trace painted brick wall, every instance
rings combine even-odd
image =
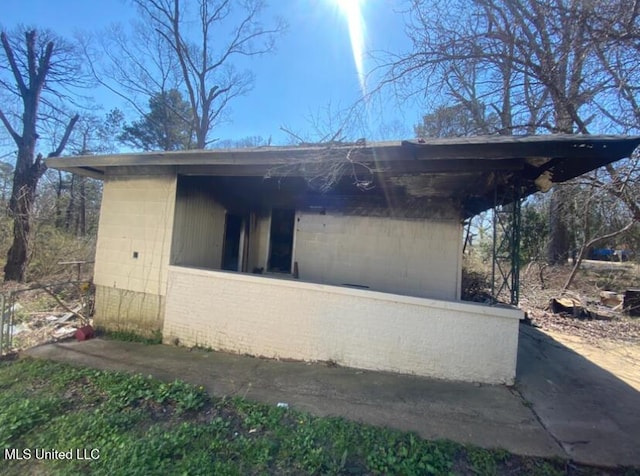
[[[296,219],[296,227],[294,259],[299,265],[300,279],[327,284],[353,284],[367,286],[372,290],[449,300],[459,299],[462,235],[462,230],[459,220],[442,221],[376,217],[370,217],[298,212]]]
[[[165,342],[172,342],[178,337],[180,344],[210,346],[214,349],[274,358],[287,358],[314,361],[332,360],[341,365],[364,369],[383,370],[449,379],[495,383],[512,383],[515,373],[519,319],[523,313],[518,310],[395,295],[294,281],[272,279],[268,277],[183,268],[171,266],[169,272],[164,329]]]
[[[159,295],[142,293],[110,287],[96,286],[96,305],[94,323],[97,328],[115,331],[130,331],[140,335],[152,336],[157,332],[162,332],[164,320],[164,313],[165,297]]]
[[[151,294],[164,295],[166,288],[166,276],[170,253],[173,223],[176,187],[175,175],[156,176],[106,177],[104,185],[96,251],[95,281],[97,285]]]

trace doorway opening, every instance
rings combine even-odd
[[[240,251],[242,248],[241,243],[243,240],[243,216],[226,213],[225,228],[222,257],[222,269],[230,271],[240,271],[242,265]]]
[[[272,212],[270,234],[270,247],[268,271],[272,272],[287,273],[291,273],[293,252],[293,244],[295,220],[295,210],[287,209],[273,209]]]

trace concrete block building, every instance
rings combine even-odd
[[[640,142],[637,137],[555,136],[481,137],[459,139],[226,150],[212,150],[55,158],[48,159],[47,166],[103,180],[104,188],[95,261],[96,308],[95,323],[98,327],[148,334],[161,331],[165,343],[204,347],[265,357],[334,362],[340,365],[449,379],[496,383],[512,383],[515,375],[519,322],[523,315],[517,307],[468,303],[460,300],[463,234],[462,220],[495,206],[497,197],[507,197],[501,205],[630,155]]]

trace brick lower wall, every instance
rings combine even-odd
[[[169,270],[165,319],[163,333],[165,342],[174,343],[177,339],[183,345],[199,345],[220,350],[274,358],[283,358],[310,361],[333,361],[341,365],[363,369],[382,370],[447,379],[493,383],[512,383],[515,376],[519,319],[523,316],[520,310],[404,296],[259,276],[194,269],[171,266]]]
[[[165,297],[157,295],[97,285],[96,290],[96,305],[94,319],[94,324],[96,328],[114,331],[129,331],[145,336],[151,336],[155,333],[162,332],[164,317]]]

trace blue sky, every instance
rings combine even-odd
[[[284,18],[289,26],[288,32],[278,41],[277,52],[266,56],[251,59],[250,67],[256,75],[255,87],[247,96],[236,99],[231,105],[230,122],[218,127],[213,135],[225,139],[238,139],[248,136],[260,135],[266,138],[272,136],[275,144],[287,142],[288,136],[278,129],[283,125],[303,135],[310,134],[309,116],[323,113],[330,103],[332,110],[347,107],[359,97],[360,89],[351,49],[347,22],[334,0],[271,0],[269,9],[265,13],[265,20],[278,16]],[[121,22],[126,25],[137,12],[126,0],[4,0],[1,26],[9,30],[18,24],[49,28],[64,36],[72,36],[75,31],[98,32],[114,22]],[[366,45],[369,50],[388,50],[399,52],[409,48],[409,40],[404,36],[402,15],[395,11],[398,2],[390,0],[361,1],[366,31]],[[378,138],[381,123],[393,124],[396,134],[408,135],[420,116],[416,108],[388,103],[385,114],[376,113],[371,115],[370,130],[363,132],[371,138]],[[127,110],[122,100],[104,92],[95,92],[96,101],[106,110],[115,107]],[[365,60],[365,71],[374,66],[370,61]]]

